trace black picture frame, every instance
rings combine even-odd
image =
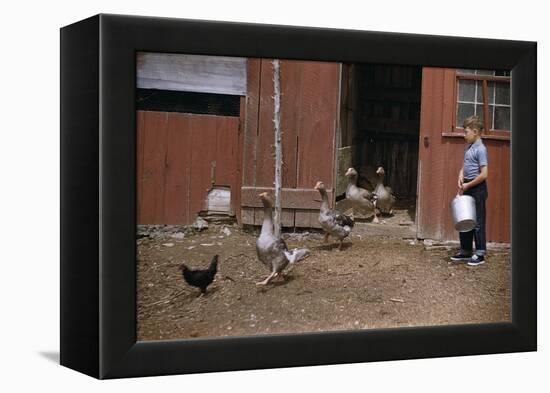
[[[536,49],[536,43],[532,42],[245,24],[102,14],[62,28],[61,35],[61,364],[97,378],[111,378],[406,359],[529,351],[537,349],[536,224]],[[356,331],[144,342],[136,342],[136,182],[135,55],[137,51],[350,62],[409,64],[442,67],[512,69],[512,135],[511,140],[512,200],[512,323],[505,323],[365,330]]]

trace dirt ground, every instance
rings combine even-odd
[[[427,247],[422,242],[397,237],[373,235],[370,230],[374,224],[358,223],[343,252],[338,250],[335,243],[323,244],[320,233],[284,234],[289,248],[308,247],[312,255],[298,263],[289,271],[285,281],[278,281],[265,287],[257,287],[255,283],[264,279],[270,273],[256,258],[255,241],[259,230],[244,230],[234,225],[212,226],[200,232],[154,238],[144,237],[137,240],[138,262],[138,340],[154,340],[344,330],[511,321],[511,269],[509,248],[490,250],[486,264],[476,267],[449,263],[448,258],[455,250],[443,246]],[[205,268],[214,254],[221,255],[218,273],[205,296],[198,297],[199,290],[186,284],[178,267],[183,261],[192,268]]]

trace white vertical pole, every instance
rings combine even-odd
[[[274,59],[272,63],[273,67],[273,79],[274,93],[273,97],[274,103],[274,116],[273,121],[274,125],[275,145],[275,179],[274,183],[275,189],[275,201],[274,224],[274,232],[277,237],[281,235],[281,224],[282,206],[281,199],[282,177],[282,134],[280,124],[280,104],[281,100],[280,81],[280,65],[279,60]]]

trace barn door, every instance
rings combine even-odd
[[[223,116],[210,116],[172,112],[138,111],[137,118],[137,138],[138,144],[137,179],[138,224],[191,224],[199,213],[212,209],[234,215],[238,209],[238,200],[237,195],[240,190],[239,149],[239,117]]]
[[[318,227],[319,194],[313,189],[316,181],[323,181],[329,191],[329,198],[333,198],[335,162],[335,139],[337,123],[340,69],[340,63],[283,60],[281,64],[281,127],[283,135],[282,202],[282,225],[286,227]],[[265,59],[249,60],[248,72],[246,118],[243,158],[242,223],[259,225],[264,215],[257,194],[265,190],[273,193],[274,169],[273,146],[274,142],[273,123],[273,89],[271,60]]]
[[[454,179],[455,186],[461,159],[460,153],[451,156],[450,145],[463,145],[463,140],[456,138],[447,138],[442,135],[451,131],[452,125],[452,113],[454,106],[454,69],[430,68],[424,67],[422,78],[421,113],[420,127],[418,177],[417,219],[418,233],[418,238],[445,239],[448,235],[446,226],[449,225],[450,213],[447,206],[451,199],[450,188],[446,186],[450,179]],[[456,193],[456,185],[452,192]]]

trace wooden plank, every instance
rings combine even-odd
[[[339,69],[339,63],[309,62],[303,62],[301,78],[303,79],[301,93],[302,109],[300,118],[301,122],[297,160],[298,160],[297,187],[304,188],[313,187],[317,181],[323,181],[328,189],[334,188],[335,150],[335,136],[336,130],[339,80],[340,76]]]
[[[295,188],[297,185],[297,155],[300,131],[300,119],[302,111],[302,101],[299,96],[302,84],[300,65],[303,62],[291,61],[281,61],[281,118],[282,140],[283,152],[282,183],[282,187],[289,188]]]
[[[181,91],[237,95],[246,95],[246,58],[215,56],[137,52],[137,87],[142,88]]]
[[[262,225],[263,221],[264,214],[263,212],[263,208],[256,208],[258,207],[254,208],[254,225],[259,226],[257,225]]]
[[[242,207],[241,210],[241,223],[243,224],[250,225],[254,225],[254,208],[246,207]]]
[[[295,226],[301,228],[307,228],[311,227],[312,223],[311,224],[312,218],[310,212],[310,210],[306,209],[296,209],[295,214]]]
[[[239,136],[239,118],[233,117],[224,117],[216,120],[216,144],[215,171],[214,184],[220,186],[226,186],[230,187],[231,193],[231,213],[235,214],[237,207],[237,199],[240,199],[240,191],[239,160],[239,150],[238,146]]]
[[[501,153],[503,156],[503,160],[500,167],[500,171],[507,174],[501,183],[501,194],[503,202],[499,211],[505,213],[503,216],[502,232],[500,238],[504,242],[510,243],[511,239],[511,171],[510,142],[502,143]]]
[[[251,210],[252,208],[254,212],[253,223],[256,226],[261,226],[263,222],[264,215],[263,208],[259,208],[243,207],[242,210],[245,215],[243,218],[246,216],[247,223],[251,223],[252,218],[252,214]],[[284,227],[294,227],[294,209],[282,209],[281,224]]]
[[[247,89],[246,104],[246,113],[244,123],[243,148],[242,184],[246,186],[256,186],[256,164],[259,114],[260,96],[261,74],[262,63],[261,59],[248,59]]]
[[[237,154],[235,186],[232,192],[232,198],[231,203],[236,215],[237,223],[241,226],[241,188],[243,180],[243,167],[244,135],[244,128],[246,117],[246,98],[241,96],[240,103],[240,113],[237,134]]]
[[[298,189],[282,188],[282,204],[283,208],[294,209],[314,209],[318,210],[320,207],[321,198],[319,192],[312,189]],[[275,190],[271,187],[242,187],[241,192],[241,202],[242,206],[253,207],[261,207],[262,205],[258,196],[260,193],[267,192],[272,196]],[[332,190],[327,192],[330,201],[333,194]]]
[[[503,242],[510,243],[510,148],[509,142],[489,140],[491,141],[484,141],[488,151],[489,169],[488,186],[489,196],[486,203],[487,211],[487,235],[488,241]]]
[[[137,148],[136,157],[136,195],[137,221],[138,225],[142,223],[144,219],[143,214],[143,178],[144,174],[143,163],[144,141],[144,128],[145,116],[142,111],[137,111],[136,120],[136,144]]]
[[[443,173],[436,168],[443,166],[443,149],[441,143],[441,132],[443,109],[444,69],[425,67],[423,71],[422,84],[422,108],[420,126],[420,171],[421,181],[417,203],[418,209],[417,213],[419,234],[420,238],[428,238],[441,239],[443,235],[441,225],[443,218],[441,208],[444,202],[442,196],[444,192],[443,183]],[[424,139],[428,143],[423,143]]]
[[[187,198],[187,189],[190,173],[189,169],[190,159],[189,155],[190,135],[188,124],[188,118],[182,116],[178,114],[167,114],[167,131],[166,136],[167,140],[166,149],[164,195],[164,209],[162,222],[166,224],[177,224],[189,222],[189,216]]]
[[[310,227],[313,228],[321,228],[321,226],[318,220],[319,211],[310,211]]]
[[[505,230],[504,226],[505,218],[504,212],[510,209],[504,210],[505,198],[501,197],[500,193],[507,191],[503,189],[503,184],[506,180],[508,170],[502,170],[501,166],[504,158],[501,152],[502,145],[488,143],[484,140],[487,150],[489,165],[488,163],[489,176],[487,180],[487,184],[489,196],[486,202],[486,222],[487,240],[502,239],[505,235]]]
[[[282,209],[281,220],[281,226],[284,227],[294,227],[295,225],[295,211],[292,209]]]
[[[140,224],[161,224],[164,217],[164,194],[165,172],[164,168],[166,153],[166,114],[159,112],[143,112],[143,122],[138,123],[138,127],[142,127],[138,134],[142,135],[143,145],[143,154],[141,159],[143,163],[142,178],[137,180],[141,185],[141,196],[139,197],[141,210],[138,215]]]

